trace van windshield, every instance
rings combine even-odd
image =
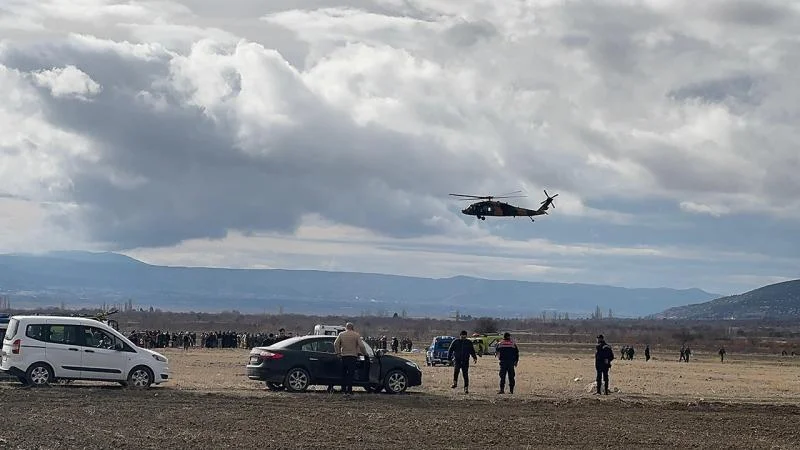
[[[4,338],[4,340],[11,340],[16,334],[18,326],[19,321],[16,319],[12,318],[9,322]]]

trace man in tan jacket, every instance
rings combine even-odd
[[[359,354],[366,354],[366,349],[359,333],[354,331],[354,325],[349,322],[345,325],[346,330],[338,335],[334,343],[335,352],[340,356],[342,363],[342,392],[346,394],[352,394],[352,387],[357,360]]]

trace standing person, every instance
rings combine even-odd
[[[496,345],[496,356],[499,360],[500,370],[500,386],[498,394],[504,394],[504,390],[506,381],[506,374],[508,377],[509,392],[513,395],[515,384],[515,369],[519,360],[519,352],[516,343],[511,340],[511,333],[505,332],[502,340]]]
[[[460,333],[460,339],[453,340],[448,350],[448,359],[454,360],[454,369],[452,389],[457,388],[459,372],[462,372],[464,383],[464,393],[468,395],[469,379],[469,358],[472,357],[473,362],[477,363],[477,357],[475,350],[471,341],[467,339],[467,332],[463,330]]]
[[[649,344],[647,344],[645,350],[645,355],[646,361],[649,361],[651,357]]]
[[[595,362],[597,375],[596,380],[596,393],[597,395],[601,394],[601,382],[604,381],[605,385],[604,395],[609,395],[609,376],[608,372],[611,366],[611,362],[614,358],[613,350],[605,341],[604,336],[601,334],[597,336],[597,342],[595,358]]]
[[[725,351],[724,347],[721,347],[718,352],[720,357],[721,362],[724,362],[724,358],[726,353],[726,349]]]
[[[346,330],[338,335],[334,343],[334,347],[336,354],[340,356],[342,364],[342,392],[348,395],[352,395],[352,388],[357,358],[359,354],[366,354],[366,348],[359,333],[354,331],[354,325],[349,322],[345,326]]]

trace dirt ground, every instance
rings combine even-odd
[[[678,363],[672,355],[655,355],[655,360],[616,361],[611,371],[612,395],[596,397],[589,392],[594,375],[591,348],[586,353],[550,347],[523,353],[518,372],[517,392],[513,395],[497,396],[497,363],[492,357],[483,357],[471,369],[471,394],[451,390],[452,373],[449,367],[423,367],[423,384],[402,395],[356,393],[352,398],[316,391],[299,394],[266,391],[262,384],[244,377],[247,350],[165,350],[175,379],[149,391],[132,391],[112,385],[85,383],[28,390],[11,383],[0,383],[0,410],[4,419],[0,432],[0,448],[332,448],[377,449],[402,448],[530,448],[553,447],[638,448],[800,448],[800,358],[763,357],[731,355],[723,364],[714,356],[700,354],[689,363]],[[421,363],[422,354],[402,354]]]

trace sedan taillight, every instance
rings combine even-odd
[[[263,360],[275,360],[283,358],[284,355],[280,353],[275,353],[267,351],[262,351],[259,355],[260,359]]]
[[[252,353],[250,356],[250,363],[253,364],[258,364],[258,363],[270,360],[276,360],[280,359],[284,357],[284,355],[280,353],[275,353],[267,351],[262,351],[258,353]]]

